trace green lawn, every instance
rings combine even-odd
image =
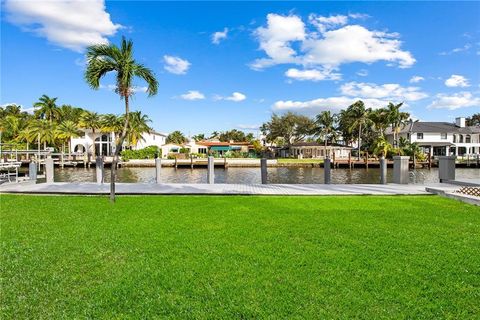
[[[282,163],[295,164],[293,163],[307,164],[311,163],[312,164],[319,164],[324,162],[323,159],[317,159],[309,158],[303,159],[285,158],[280,158],[276,160],[278,163]]]
[[[231,319],[393,318],[458,319],[479,318],[480,312],[480,212],[478,207],[434,196],[279,197],[227,196],[180,196],[120,197],[114,206],[104,197],[25,196],[0,195],[1,213],[1,282],[0,319],[112,318]]]

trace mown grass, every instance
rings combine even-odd
[[[114,318],[228,319],[343,318],[423,318],[430,319],[453,318],[461,319],[478,318],[480,311],[480,213],[477,207],[433,196],[285,197],[199,196],[120,197],[114,206],[104,197],[23,196],[0,195],[1,213],[1,319]]]

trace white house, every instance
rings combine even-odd
[[[87,152],[92,153],[94,144],[95,144],[95,155],[102,155],[109,156],[113,154],[115,148],[114,133],[94,132],[90,129],[85,129],[81,137],[71,139],[71,145],[74,152],[82,153]],[[142,139],[138,141],[137,145],[132,147],[134,149],[141,149],[150,146],[156,146],[160,148],[165,144],[166,136],[167,135],[153,131],[142,134]]]
[[[455,123],[439,122],[413,122],[400,129],[398,136],[398,140],[401,136],[412,143],[416,143],[423,149],[425,153],[429,153],[434,156],[449,155],[463,156],[465,155],[480,154],[480,126],[465,126],[465,118],[461,117],[456,119]],[[385,134],[390,143],[394,144],[393,133],[390,127]]]

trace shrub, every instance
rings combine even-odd
[[[123,150],[121,153],[122,160],[127,161],[133,159],[154,159],[156,154],[158,154],[158,157],[161,157],[161,149],[160,149],[156,146],[149,146],[147,147],[142,149],[136,150]]]

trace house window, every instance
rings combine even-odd
[[[423,133],[417,133],[417,138],[418,140],[422,140],[423,138]]]
[[[207,149],[205,148],[199,148],[198,151],[199,154],[206,154],[207,153]]]
[[[447,139],[447,133],[441,133],[441,139],[443,139],[443,140]]]
[[[464,142],[463,135],[459,135],[459,143],[463,143]]]
[[[470,135],[466,135],[465,139],[465,143],[471,143],[471,136]]]
[[[456,143],[457,137],[456,135],[453,135],[453,143]]]

